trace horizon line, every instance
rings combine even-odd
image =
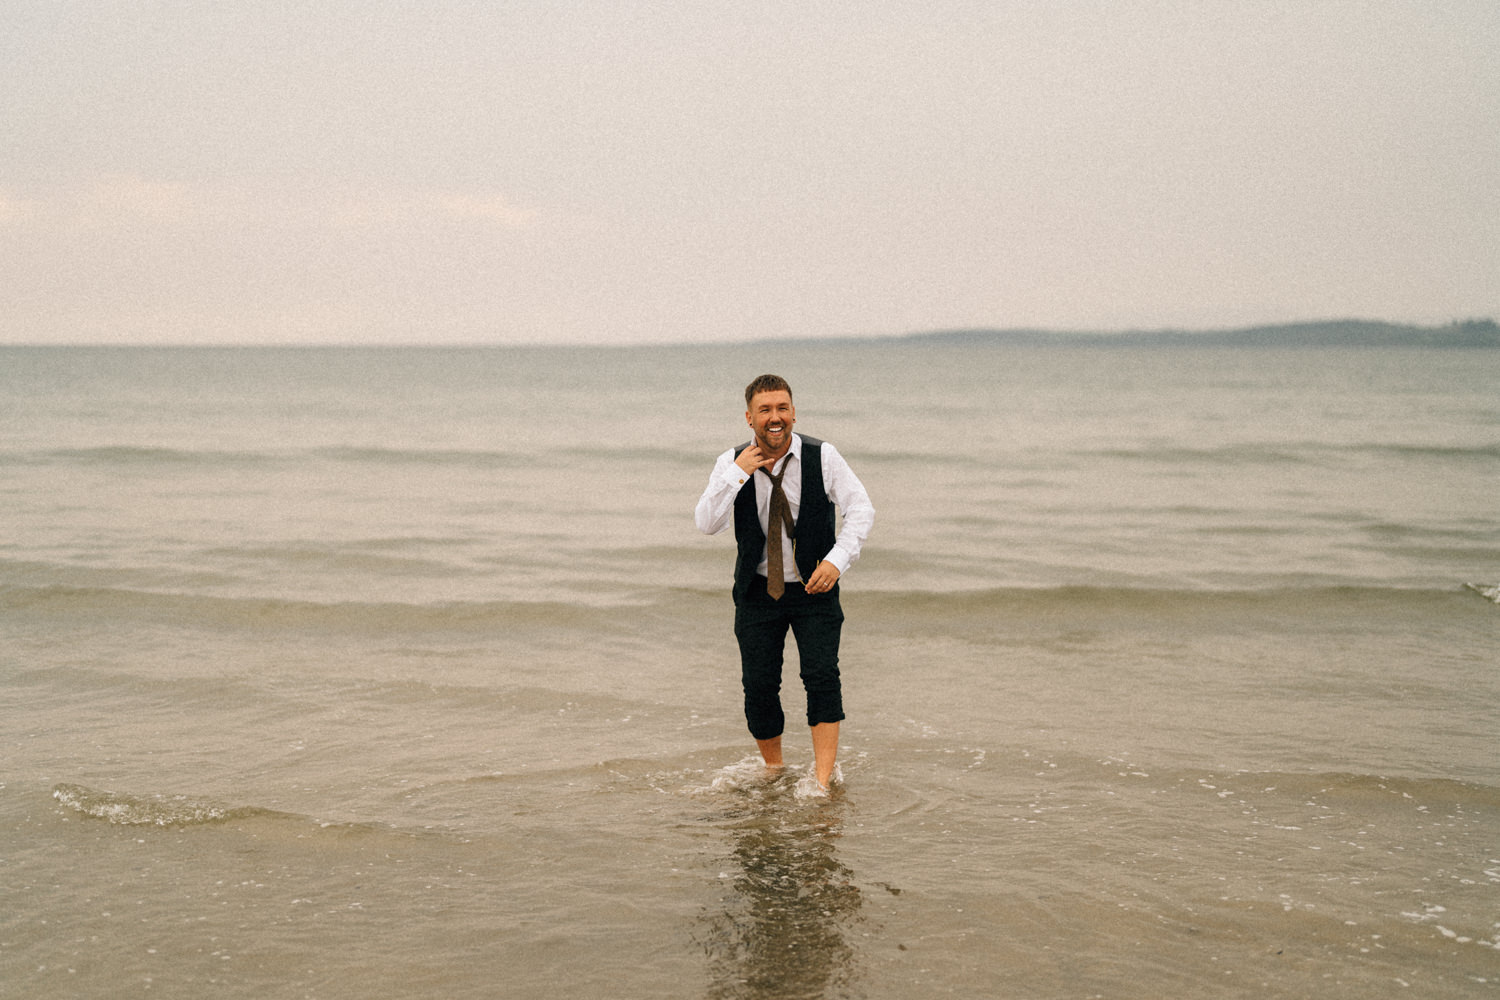
[[[147,341],[132,343],[96,340],[30,341],[0,341],[0,348],[219,349],[458,349],[619,349],[790,346],[830,343],[892,343],[943,338],[1020,336],[1039,339],[1054,338],[1100,342],[1143,337],[1205,338],[1314,329],[1362,327],[1392,332],[1429,333],[1498,328],[1495,319],[1484,315],[1438,323],[1413,323],[1351,317],[1195,327],[1173,326],[1135,326],[1109,329],[1033,326],[977,326],[939,327],[895,333],[816,334],[734,340],[647,340],[624,343],[597,341],[335,340],[303,340]]]

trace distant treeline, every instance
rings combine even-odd
[[[1460,320],[1443,326],[1418,326],[1355,320],[1327,321],[1202,331],[1170,330],[1112,332],[1052,331],[1032,329],[963,329],[911,334],[908,339],[957,344],[1004,343],[1023,345],[1163,346],[1378,347],[1500,348],[1500,328],[1493,319]]]

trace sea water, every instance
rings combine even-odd
[[[610,349],[0,349],[0,996],[313,997],[1037,997],[1475,997],[1500,993],[1500,513],[1500,351],[1013,346],[901,342]],[[691,512],[717,453],[745,438],[742,385],[767,370],[792,381],[800,430],[836,442],[866,484],[879,514],[864,557],[844,579],[842,779],[828,798],[805,794],[810,753],[794,671],[786,679],[788,769],[768,775],[743,729],[729,592],[732,539],[697,534]]]

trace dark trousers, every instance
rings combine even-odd
[[[766,579],[758,576],[736,605],[735,630],[741,654],[745,713],[751,736],[760,741],[782,735],[785,721],[779,698],[786,634],[790,627],[797,644],[801,678],[807,697],[808,726],[843,721],[838,655],[843,615],[836,586],[826,594],[808,595],[801,583],[788,583],[781,599],[773,600],[766,594]]]

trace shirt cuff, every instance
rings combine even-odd
[[[836,545],[824,558],[838,569],[841,576],[848,571],[851,561],[849,556],[846,552]]]

